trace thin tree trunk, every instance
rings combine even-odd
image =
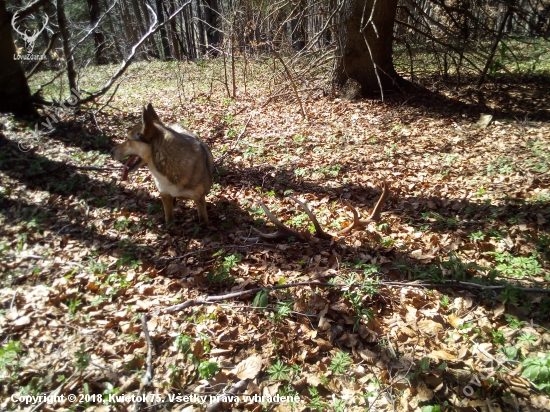
[[[201,0],[196,0],[197,15],[198,19],[195,21],[198,33],[199,51],[201,57],[206,53],[206,43],[204,25],[203,21],[204,17],[203,7],[201,7]]]
[[[128,2],[119,2],[118,5],[121,11],[123,17],[123,24],[126,35],[126,39],[131,43],[129,44],[134,44],[137,42],[136,31],[132,26],[132,19],[130,13],[128,9]],[[136,26],[137,24],[137,16],[136,19]]]
[[[169,42],[166,30],[164,27],[161,27],[160,32],[164,55],[165,60],[169,60],[172,59],[172,54],[171,54]],[[159,24],[163,23],[165,18],[164,17],[163,5],[162,0],[156,0],[157,15]]]
[[[56,0],[58,22],[62,39],[62,43],[66,61],[67,73],[69,85],[69,90],[78,90],[76,82],[76,73],[74,65],[74,61],[70,46],[70,40],[64,8],[63,0]]]
[[[135,26],[137,34],[137,38],[141,37],[142,34],[146,32],[147,29],[144,23],[144,18],[142,18],[141,12],[139,7],[138,0],[131,0],[131,3],[134,15],[136,20],[136,24]],[[144,55],[147,56],[147,54]]]
[[[107,13],[107,20],[114,40],[115,46],[121,60],[125,59],[124,58],[124,54],[121,46],[119,37],[116,32],[111,16],[111,13]],[[124,29],[120,29],[120,33],[124,35]]]
[[[172,41],[174,56],[178,61],[181,60],[181,56],[180,51],[177,35],[177,28],[176,19],[173,19],[170,23],[170,33]],[[171,14],[175,9],[174,4],[174,0],[169,0],[169,10]]]
[[[204,19],[207,25],[206,30],[206,35],[208,46],[208,52],[215,56],[219,55],[216,49],[217,49],[220,42],[219,24],[218,7],[218,0],[204,0],[205,5],[204,10]]]
[[[509,5],[500,25],[489,55],[484,68],[478,80],[477,85],[477,89],[481,88],[485,77],[490,66],[492,62],[497,49],[499,43],[502,37],[504,28],[506,27],[506,23],[512,11],[512,9]]]
[[[149,15],[149,9],[147,8],[145,0],[139,0],[139,4],[143,14],[144,18],[145,26],[146,31],[150,27],[151,21]],[[160,53],[154,38],[154,36],[151,36],[148,41],[149,45],[150,55],[155,58],[160,59]]]
[[[105,56],[105,40],[104,35],[99,26],[94,30],[93,38],[94,36],[95,52],[95,56],[96,64],[101,65],[106,64],[107,60]],[[90,22],[92,27],[96,25],[100,17],[100,8],[98,0],[87,0],[90,17]]]

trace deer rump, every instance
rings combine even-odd
[[[315,236],[322,239],[330,239],[350,233],[355,228],[360,228],[364,227],[370,223],[379,221],[383,206],[389,194],[388,184],[384,180],[382,183],[382,193],[371,214],[368,218],[363,220],[359,218],[359,213],[346,199],[345,203],[351,210],[353,214],[353,223],[349,226],[340,231],[335,234],[328,233],[323,230],[315,216],[309,209],[306,204],[291,196],[289,197],[301,206],[314,225],[315,229]],[[306,241],[310,239],[312,235],[307,231],[297,231],[288,227],[278,220],[260,200],[259,203],[267,216],[276,226],[277,231],[273,233],[264,233],[254,228],[252,228],[259,236],[246,238],[244,240],[251,242],[255,242],[261,239],[278,241],[293,238],[297,240]]]

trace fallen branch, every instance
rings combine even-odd
[[[211,296],[187,301],[180,304],[169,307],[164,310],[163,313],[171,313],[179,311],[189,307],[231,299],[259,292],[265,290],[274,290],[298,287],[301,286],[312,285],[324,287],[330,287],[347,286],[349,285],[337,284],[332,284],[323,282],[312,281],[308,282],[303,282],[265,287],[260,287],[242,291],[230,293],[225,295]]]
[[[347,288],[364,286],[361,283],[341,284],[313,281],[261,287],[215,296],[209,296],[205,298],[199,298],[191,300],[166,308],[161,314],[173,313],[193,306],[205,304],[213,303],[236,298],[262,291],[270,291],[282,289],[293,288],[301,286],[338,287],[347,287]],[[503,289],[507,286],[494,285],[496,286],[489,286],[466,282],[457,282],[450,280],[443,283],[428,283],[396,282],[381,282],[377,283],[378,286],[415,287],[429,289],[447,288],[464,289],[469,290],[473,289],[484,290],[494,290]],[[516,289],[527,292],[540,293],[550,293],[550,289],[516,287]]]
[[[27,175],[27,177],[34,177],[39,176],[45,174],[50,174],[59,170],[65,167],[73,169],[83,170],[102,171],[107,171],[120,170],[120,167],[106,167],[84,166],[79,166],[64,163],[60,165],[48,170],[41,171]]]
[[[298,89],[290,72],[290,71],[282,58],[276,50],[274,46],[271,44],[272,51],[274,55],[282,64],[288,79],[290,82],[296,98],[300,106],[302,116],[305,121],[307,118],[307,114],[302,101],[299,95]]]
[[[57,264],[69,266],[75,267],[74,266],[81,268],[84,268],[85,266],[77,262],[71,261],[63,261],[56,259],[47,258],[43,256],[30,254],[23,257],[21,258],[25,259],[29,259],[42,260],[53,262]]]
[[[141,399],[141,395],[143,391],[150,383],[153,377],[152,372],[152,342],[148,331],[147,324],[147,319],[146,315],[142,315],[141,318],[143,331],[145,335],[147,343],[147,347],[146,372],[141,382],[140,388],[137,395],[137,399]],[[134,404],[134,412],[138,410],[140,402],[139,401]]]
[[[217,399],[223,399],[224,394],[225,395],[235,395],[239,392],[243,390],[247,387],[247,380],[241,380],[238,382],[227,391],[218,396]],[[219,400],[211,404],[206,408],[206,412],[215,412],[219,410],[220,410],[223,401]]]
[[[245,133],[248,125],[250,122],[253,116],[253,114],[251,114],[242,131],[230,149],[225,153],[215,162],[216,166],[217,166],[221,165],[222,161],[231,153],[235,150],[234,149],[238,143]]]

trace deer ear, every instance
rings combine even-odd
[[[149,103],[146,108],[144,108],[143,114],[144,124],[145,122],[145,116],[149,117],[150,121],[159,121],[160,123],[160,119],[159,117],[155,111],[151,103]]]
[[[154,135],[155,129],[154,122],[160,120],[153,107],[150,103],[143,109],[142,118],[142,124],[143,128],[142,133],[142,138],[147,141]]]

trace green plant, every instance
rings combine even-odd
[[[510,328],[515,330],[521,327],[526,322],[518,320],[516,317],[508,314],[505,314],[506,321],[508,322],[508,325]]]
[[[440,300],[441,306],[444,306],[442,307],[447,308],[449,304],[449,297],[447,295],[443,295]]]
[[[520,335],[517,339],[518,341],[523,343],[532,344],[536,343],[537,339],[537,337],[536,336],[529,333],[527,333]]]
[[[334,412],[343,412],[345,411],[346,401],[343,399],[334,398],[332,404],[332,408]]]
[[[271,365],[271,367],[267,369],[267,373],[268,372],[270,376],[270,380],[290,380],[289,375],[288,377],[289,372],[290,374],[291,368],[287,366],[279,359],[275,362],[275,363]]]
[[[422,407],[422,412],[439,412],[444,411],[446,410],[446,406],[448,406],[448,402],[446,400],[443,404],[444,409],[441,409],[441,405],[426,405]]]
[[[278,302],[277,305],[277,310],[278,311],[274,312],[273,318],[275,322],[279,322],[290,314],[292,313],[292,308],[293,302]]]
[[[84,344],[81,344],[79,350],[75,352],[74,356],[76,357],[76,361],[72,363],[79,369],[77,370],[81,371],[81,372],[89,366],[90,362],[90,356],[89,354],[85,352],[85,348]]]
[[[476,241],[483,241],[485,238],[485,234],[481,231],[476,232],[472,233],[467,237],[471,240],[475,242]]]
[[[536,385],[537,389],[542,390],[549,393],[550,385],[550,354],[548,353],[543,356],[536,356],[527,358],[523,360],[522,365],[524,369],[521,376],[528,379]]]
[[[506,342],[503,331],[500,331],[490,330],[490,332],[492,336],[492,340],[495,344],[504,345]]]
[[[185,354],[189,353],[191,349],[191,345],[194,340],[191,336],[179,334],[175,337],[174,342],[178,351],[179,351]]]
[[[68,299],[67,302],[67,306],[69,310],[69,312],[70,318],[74,318],[74,317],[76,314],[77,307],[81,305],[82,304],[81,300],[79,300],[75,298],[76,299]]]
[[[337,352],[333,358],[329,367],[335,374],[340,374],[345,373],[348,369],[349,365],[353,363],[351,358],[348,353],[341,352]]]
[[[335,164],[333,165],[324,167],[316,170],[315,173],[320,175],[324,177],[327,175],[331,177],[337,177],[339,173],[343,166],[339,164]]]
[[[232,254],[224,257],[223,261],[219,261],[215,264],[213,269],[207,275],[207,280],[211,283],[230,283],[234,281],[233,277],[230,273],[232,268],[235,267],[242,258],[242,255],[238,254]]]
[[[299,177],[304,177],[309,175],[312,173],[306,168],[297,168],[294,170],[294,174]]]
[[[159,203],[155,203],[153,204],[149,204],[147,208],[147,213],[151,215],[158,214],[161,212],[161,207]]]
[[[312,401],[307,404],[308,409],[309,407],[318,411],[322,411],[326,409],[329,405],[326,403],[321,401],[318,391],[315,387],[308,387],[309,392],[312,397]]]
[[[498,252],[486,252],[484,254],[493,255],[497,264],[495,269],[503,275],[513,277],[522,277],[526,275],[535,276],[539,274],[542,269],[537,259],[537,254],[535,253],[528,257],[515,257],[507,252],[502,253]]]
[[[520,350],[516,347],[515,347],[507,346],[509,347],[504,347],[500,348],[500,351],[505,355],[508,360],[514,360],[517,358],[519,351]]]
[[[8,343],[5,347],[0,347],[0,371],[12,370],[17,369],[17,358],[19,353],[21,352],[20,343],[19,341],[13,341]]]
[[[521,294],[519,290],[507,284],[504,288],[499,295],[502,299],[503,303],[505,303],[509,302],[516,306],[518,305],[519,298],[520,294]]]
[[[116,387],[111,383],[110,382],[106,382],[103,384],[105,388],[102,394],[103,394],[103,403],[106,405],[112,405],[116,403],[116,400],[109,401],[111,395],[112,396],[116,396],[120,391],[120,389]]]
[[[257,293],[253,301],[252,305],[257,308],[266,308],[268,303],[268,293],[266,290],[262,290]]]
[[[124,216],[119,216],[121,217],[118,217],[114,224],[114,228],[119,231],[122,231],[128,229],[131,223],[131,220],[130,220]]]
[[[385,232],[389,230],[389,225],[387,223],[383,223],[376,226],[376,230],[379,231]]]
[[[504,158],[500,158],[495,161],[491,162],[487,167],[487,175],[494,174],[510,174],[514,169],[514,161],[509,159]]]
[[[215,362],[208,361],[204,361],[199,364],[198,369],[199,374],[202,378],[207,379],[211,378],[214,375],[219,371],[219,367],[217,363]]]

